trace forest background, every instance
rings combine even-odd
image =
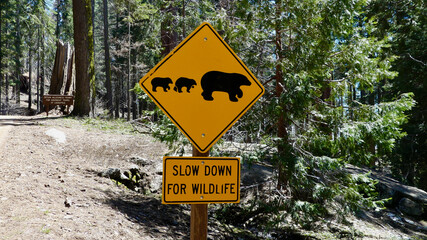
[[[145,125],[154,136],[167,143],[174,154],[183,154],[185,146],[190,144],[137,86],[138,80],[202,22],[207,21],[214,27],[266,88],[266,93],[211,151],[211,155],[242,155],[245,161],[266,164],[275,168],[277,175],[273,197],[254,199],[265,203],[263,211],[287,213],[270,219],[271,224],[278,224],[290,215],[297,224],[307,227],[317,219],[327,214],[341,216],[361,208],[381,207],[383,201],[377,197],[373,180],[364,175],[352,175],[345,170],[349,164],[387,172],[404,183],[427,190],[427,138],[426,113],[427,109],[426,42],[426,3],[421,0],[363,0],[343,1],[333,0],[219,1],[95,0],[8,0],[0,2],[0,112],[5,115],[19,103],[23,76],[27,76],[27,84],[36,84],[37,92],[29,92],[28,108],[35,107],[39,113],[43,108],[41,98],[51,85],[58,40],[76,47],[75,89],[76,101],[73,115],[133,120]],[[78,49],[85,51],[84,60]],[[230,145],[235,146],[233,152],[228,151]]]

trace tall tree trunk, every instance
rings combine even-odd
[[[7,72],[5,75],[5,105],[6,115],[9,107],[9,80]],[[6,31],[5,35],[8,36],[8,32],[9,34],[7,23],[6,24]],[[7,69],[8,69],[8,61],[6,61],[5,64],[4,68]],[[8,49],[9,45],[9,44],[6,40],[5,45],[6,49]]]
[[[41,70],[40,89],[40,97],[39,101],[44,96],[45,88],[44,90],[45,84],[45,45],[44,41],[45,37],[45,31],[46,30],[42,29],[42,33],[41,46],[42,46],[41,53]],[[40,109],[44,109],[44,106],[42,101],[40,101]],[[44,26],[44,21],[42,18],[42,26]]]
[[[72,114],[79,116],[89,116],[90,110],[90,105],[89,101],[90,97],[90,84],[94,79],[94,58],[93,56],[94,48],[92,40],[93,36],[93,31],[91,9],[91,5],[90,0],[73,0],[73,13],[74,33],[75,55],[76,81],[76,90],[74,108]]]
[[[94,77],[91,82],[92,98],[91,97],[92,112],[92,116],[95,117],[95,109],[96,95],[95,70],[95,64],[93,64],[94,72]],[[92,20],[91,18],[92,24],[93,33],[92,36],[92,40],[91,38],[93,49],[95,46],[95,20],[94,22],[95,16],[95,0],[91,0],[92,10],[91,8],[92,13],[91,11]],[[93,59],[95,59],[95,51],[93,51]]]
[[[107,94],[106,98],[107,102],[107,108],[111,116],[113,109],[112,90],[111,75],[110,63],[109,42],[108,44],[109,34],[108,13],[108,5],[107,0],[103,0],[103,11],[104,33],[104,48],[105,58],[104,56],[105,64],[106,84]]]
[[[22,53],[21,44],[21,39],[20,18],[20,8],[21,4],[19,0],[16,3],[16,26],[15,31],[16,29],[15,42],[15,49],[16,53],[15,60],[15,85],[16,103],[20,105],[20,85],[21,67],[21,57]]]
[[[28,109],[31,109],[32,105],[32,56],[31,45],[29,48],[29,73],[28,96]],[[31,43],[31,38],[30,41]]]
[[[130,90],[131,72],[131,34],[130,21],[128,21],[128,69],[127,88],[127,121],[130,121],[131,107],[131,99]],[[129,0],[128,14],[129,20],[130,18],[130,2]]]
[[[2,96],[3,79],[3,75],[2,70],[3,70],[2,63],[3,59],[2,46],[2,22],[3,2],[0,2],[0,113],[1,113],[3,109]]]
[[[116,78],[115,89],[115,116],[116,118],[120,118],[120,108],[121,90],[121,79],[119,71],[116,68],[115,74]],[[119,16],[117,12],[116,14],[116,30],[118,30],[119,26]],[[118,44],[116,44],[117,49],[118,48]]]
[[[369,148],[369,152],[374,156],[376,152],[376,145],[372,135],[372,137],[369,139],[368,140]],[[375,89],[373,92],[369,94],[368,101],[370,102],[368,102],[371,106],[375,105]],[[370,160],[369,165],[369,167],[374,167],[376,162],[376,157],[372,157]]]
[[[37,33],[37,63],[36,80],[36,90],[37,94],[36,98],[37,108],[37,112],[41,111],[40,110],[40,40],[41,42],[40,33],[40,26],[38,26]]]
[[[61,90],[61,94],[68,95],[73,95],[74,88],[73,79],[73,74],[74,52],[73,47],[69,44],[67,44],[67,57],[65,60],[64,66],[67,70],[67,72],[65,80],[63,85],[63,89]],[[62,113],[65,113],[66,108],[67,107],[62,105],[60,109]]]
[[[161,24],[161,39],[163,51],[162,50],[162,55],[163,57],[167,55],[177,44],[178,36],[177,32],[175,30],[175,24],[176,26],[175,20],[169,19],[165,19]],[[162,6],[161,10],[165,15],[170,12],[173,16],[175,16],[177,11],[177,8],[173,6],[174,1],[170,1],[164,4],[168,4],[166,7]]]
[[[49,94],[62,94],[61,91],[62,88],[64,83],[64,72],[66,63],[66,59],[68,58],[67,54],[68,50],[67,45],[63,44],[62,41],[58,40],[57,42],[57,46],[55,59],[54,66],[52,71],[50,88],[49,90]]]
[[[288,177],[286,173],[286,165],[285,161],[287,152],[286,151],[286,146],[288,139],[288,135],[287,128],[288,124],[285,118],[285,106],[282,106],[282,109],[279,114],[278,118],[277,127],[278,125],[277,134],[278,138],[282,141],[278,145],[278,153],[279,157],[278,166],[278,176],[277,189],[281,190],[285,188],[288,181]],[[284,89],[284,84],[283,73],[281,63],[283,60],[282,35],[282,30],[279,23],[277,22],[275,30],[276,34],[275,42],[277,59],[276,70],[275,78],[276,78],[275,94],[278,99],[280,99],[280,97],[283,93]],[[281,14],[280,6],[282,5],[280,0],[276,2],[276,21],[279,21]],[[279,102],[280,105],[283,104]]]
[[[70,45],[71,57],[67,59],[67,77],[64,90],[64,95],[73,95],[73,75],[74,57],[74,51],[72,47]]]
[[[5,81],[5,96],[6,112],[8,111],[9,105],[9,81],[8,74],[6,74]]]
[[[134,120],[138,118],[138,112],[137,105],[138,99],[137,99],[135,91],[133,91],[131,92],[132,104],[132,119]],[[131,80],[132,85],[131,86],[132,89],[135,86],[136,82],[136,77],[135,79],[136,74],[135,69],[137,59],[137,55],[135,51],[134,51],[132,55],[134,66],[135,67],[131,68],[131,71],[133,71],[133,76],[134,76]]]
[[[182,10],[182,20],[183,18],[182,25],[182,39],[185,39],[186,38],[186,34],[185,19],[186,18],[185,11],[185,0],[182,0],[182,5],[183,3]]]
[[[56,19],[56,26],[55,33],[56,39],[60,40],[60,25],[61,21],[60,16],[60,12],[59,7],[60,9],[61,0],[57,0],[56,2],[57,6],[56,15],[55,13]]]

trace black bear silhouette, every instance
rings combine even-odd
[[[173,83],[171,79],[170,78],[166,78],[156,77],[151,80],[152,90],[154,92],[158,92],[156,91],[157,87],[162,87],[164,91],[165,92],[166,92],[170,89],[169,84],[171,84]]]
[[[190,93],[190,89],[197,85],[195,80],[183,77],[180,77],[175,83],[174,91],[176,91],[180,93],[182,93],[182,88],[185,87],[187,88],[187,92]]]
[[[243,94],[242,90],[240,88],[241,85],[250,86],[251,82],[247,78],[247,77],[241,74],[235,73],[228,73],[217,71],[211,71],[204,74],[201,80],[201,86],[203,90],[202,95],[205,100],[209,101],[213,101],[212,93],[215,91],[227,92],[229,95],[229,100],[233,102],[237,102],[239,100],[235,97],[242,98]]]

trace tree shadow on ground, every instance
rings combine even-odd
[[[423,228],[418,219],[411,217],[402,215],[397,209],[386,209],[377,212],[373,211],[366,211],[362,210],[357,212],[356,217],[361,220],[365,221],[377,226],[379,228],[387,229],[388,228],[392,228],[397,231],[412,236],[417,237],[421,239],[427,239],[427,229]]]
[[[44,120],[48,120],[55,119],[64,118],[67,116],[63,116],[47,117],[37,117],[25,118],[21,118],[13,116],[13,117],[10,116],[2,118],[0,115],[0,126],[22,126],[27,125],[25,126],[38,125],[40,124],[39,121]]]
[[[122,213],[131,221],[141,226],[145,231],[150,233],[159,239],[164,239],[168,238],[177,239],[189,239],[190,218],[189,214],[190,208],[188,205],[163,205],[160,200],[153,197],[143,195],[123,196],[117,196],[111,192],[107,192],[108,199],[104,202],[114,209]]]

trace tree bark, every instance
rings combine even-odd
[[[95,75],[94,73],[94,77],[91,82],[92,98],[91,97],[92,112],[92,116],[95,117],[95,112],[96,94],[96,86],[95,79]],[[91,18],[93,32],[91,42],[92,40],[92,46],[95,46],[95,38],[94,33],[95,21],[94,23],[95,15],[95,0],[91,0],[92,10],[91,8],[91,12],[92,20]],[[93,51],[93,59],[95,59],[95,51]],[[93,72],[95,73],[95,64],[93,64],[93,68],[94,68]]]
[[[109,45],[108,41],[109,37],[109,33],[108,14],[108,7],[107,0],[103,0],[103,11],[104,33],[104,51],[105,55],[104,60],[105,60],[106,82],[107,94],[106,98],[107,102],[107,108],[111,116],[113,109],[112,90],[111,75],[110,60]]]
[[[45,45],[44,41],[45,37],[45,32],[43,28],[42,33],[41,44],[42,48],[41,53],[41,65],[40,84],[40,97],[39,102],[40,100],[39,106],[40,104],[40,110],[45,108],[42,101],[40,101],[44,95],[45,76]],[[42,26],[44,26],[44,21],[42,18]]]
[[[31,109],[32,105],[32,56],[31,45],[29,48],[29,74],[28,91],[28,109]],[[31,38],[30,41],[31,43]]]
[[[6,73],[5,80],[5,104],[6,112],[8,111],[9,103],[9,79],[7,74]]]
[[[16,29],[15,42],[16,55],[15,58],[15,79],[15,84],[16,103],[20,105],[20,86],[21,66],[22,68],[21,63],[20,61],[22,53],[21,44],[21,39],[20,18],[20,5],[21,5],[20,1],[16,1],[16,26],[15,31]]]
[[[36,96],[37,112],[41,111],[40,110],[40,87],[39,89],[40,83],[40,26],[38,26],[37,33],[37,61],[36,80]]]
[[[74,51],[71,45],[67,44],[67,57],[65,61],[65,66],[63,67],[67,69],[67,71],[66,78],[61,91],[61,94],[66,95],[74,95],[73,67],[74,65]],[[65,106],[61,106],[60,108],[62,113],[65,113],[65,111],[67,107]]]
[[[68,49],[67,48],[60,40],[58,40],[54,65],[51,77],[51,83],[50,85],[49,94],[62,94],[61,91],[64,81],[64,73],[66,62]]]
[[[163,58],[164,57],[177,45],[178,34],[174,29],[174,20],[165,18],[167,19],[161,23],[161,40],[163,49],[162,54]],[[168,6],[164,7],[161,8],[161,13],[162,11],[165,15],[170,12],[173,15],[175,15],[177,11],[177,8],[173,6],[173,1],[169,2],[165,4],[169,4]]]
[[[73,76],[74,57],[74,51],[71,46],[71,56],[67,61],[67,77],[64,90],[64,95],[74,95],[73,92],[74,91]]]
[[[5,74],[5,79],[4,77],[5,83],[5,105],[6,115],[8,110],[9,104],[9,83],[8,74]],[[5,65],[5,69],[9,68],[8,67],[8,61],[6,61]],[[7,50],[9,46],[9,45],[7,41],[5,42],[6,44],[5,46]],[[8,35],[7,24],[6,25],[6,36]]]
[[[60,0],[57,0],[56,3],[56,15],[55,13],[56,19],[56,24],[55,33],[56,39],[60,39],[60,25],[61,21],[60,16],[60,9],[59,11],[60,5]]]
[[[375,156],[371,158],[369,163],[369,167],[374,167],[376,162],[376,156],[375,158],[376,150],[376,146],[375,142],[373,138],[373,136],[371,136],[371,138],[367,140],[367,141],[369,145],[369,152]],[[369,105],[374,106],[375,104],[375,89],[373,92],[369,94],[368,99],[368,101]]]
[[[127,88],[127,121],[130,121],[131,110],[132,106],[131,107],[132,101],[132,97],[130,93],[131,85],[131,24],[129,20],[128,22],[128,67],[127,65],[128,69]],[[130,3],[129,1],[128,12],[128,16],[130,20]]]
[[[93,36],[93,31],[91,9],[91,5],[90,0],[73,0],[73,13],[74,33],[75,55],[76,81],[76,90],[74,106],[72,114],[78,116],[89,116],[90,110],[90,105],[89,101],[90,97],[90,84],[94,79],[94,58],[93,56],[94,48],[92,40]]]
[[[121,79],[120,74],[118,70],[116,70],[115,73],[116,78],[115,89],[115,95],[114,93],[115,99],[115,116],[116,118],[120,118],[120,108],[121,90]],[[116,14],[116,30],[120,29],[119,28],[119,16],[117,12]],[[116,44],[116,47],[118,47],[118,44]]]
[[[131,92],[132,104],[132,119],[134,120],[138,118],[138,113],[137,104],[138,100],[135,91],[133,91]],[[132,89],[135,85],[137,81],[138,80],[134,77],[136,76],[135,68],[137,60],[137,55],[135,51],[134,51],[132,55],[132,60],[134,64],[134,67],[130,70],[133,71],[133,76],[134,76],[131,80],[131,87]]]
[[[0,111],[1,113],[3,108],[2,99],[2,93],[3,81],[3,77],[2,68],[3,70],[2,63],[3,59],[2,46],[2,16],[3,2],[1,2],[0,5]]]
[[[285,145],[287,144],[288,138],[287,126],[288,124],[285,118],[285,106],[282,106],[282,109],[279,114],[277,124],[278,128],[277,133],[278,138],[282,140],[277,147],[279,157],[278,166],[278,176],[277,189],[280,190],[284,189],[286,186],[288,181],[288,177],[286,174],[286,167],[285,163],[286,155],[286,150]],[[283,93],[284,89],[283,88],[284,86],[283,73],[281,65],[281,61],[283,61],[284,56],[283,58],[282,40],[280,24],[276,22],[276,29],[275,27],[276,35],[275,41],[277,58],[276,71],[275,77],[276,79],[275,94],[278,99],[280,99],[280,97]],[[276,21],[280,21],[279,20],[281,13],[280,9],[281,1],[276,1]]]

